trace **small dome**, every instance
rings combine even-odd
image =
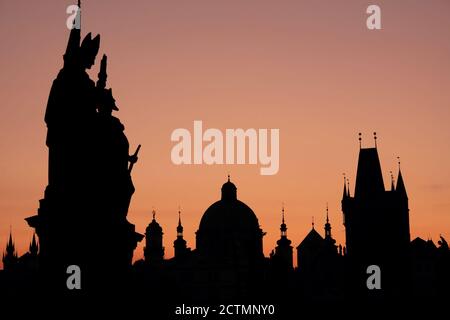
[[[230,181],[230,177],[228,174],[228,181],[222,185],[221,191],[222,195],[221,199],[224,200],[236,200],[237,198],[237,189],[235,185]]]

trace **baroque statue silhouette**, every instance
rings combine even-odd
[[[48,129],[46,143],[49,150],[48,184],[36,216],[25,218],[29,225],[36,229],[40,244],[40,265],[47,283],[53,283],[56,287],[65,285],[66,270],[69,265],[78,265],[83,273],[83,287],[88,288],[101,288],[108,284],[111,273],[116,278],[125,277],[132,264],[133,251],[144,236],[135,232],[135,226],[127,221],[127,213],[134,188],[131,177],[131,170],[137,159],[137,151],[133,156],[129,156],[129,143],[120,120],[112,115],[112,111],[118,111],[111,89],[106,89],[107,69],[107,56],[103,55],[97,83],[91,80],[86,70],[93,66],[100,46],[100,35],[93,37],[88,33],[80,44],[81,29],[73,28],[70,33],[67,47],[64,57],[64,65],[52,85],[45,114],[45,120]]]

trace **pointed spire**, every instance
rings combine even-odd
[[[183,237],[183,227],[181,221],[181,212],[180,207],[178,211],[178,215],[179,221],[178,219],[177,233],[177,237]]]
[[[10,225],[10,232],[8,241],[6,247],[6,255],[9,256],[7,255],[11,256],[16,257],[17,255],[15,248],[15,245],[12,236],[12,228]]]
[[[326,208],[326,222],[324,227],[325,233],[325,239],[331,239],[331,224],[329,222],[329,212],[328,203],[327,201]]]
[[[12,229],[10,225],[10,231],[8,244],[6,244],[10,247],[14,247],[14,245],[12,237]]]
[[[362,147],[362,134],[360,131],[358,134],[359,146],[361,150]]]
[[[152,215],[154,221],[155,220],[156,212],[154,208],[152,211]]]
[[[350,191],[349,178],[347,178],[347,196],[350,197]]]
[[[344,183],[343,194],[343,198],[344,200],[347,196],[347,188],[346,179],[346,175],[347,174],[343,173]]]
[[[396,157],[398,158],[398,175],[396,188],[396,192],[397,192],[401,195],[407,198],[407,194],[404,182],[402,175],[401,168],[400,157]]]
[[[12,237],[12,229],[10,225],[10,233],[8,241],[6,247],[6,249],[2,256],[3,265],[3,269],[6,270],[13,268],[16,263],[18,260],[18,255],[15,249],[15,246]]]
[[[32,255],[37,255],[38,251],[38,245],[36,241],[35,234],[36,233],[33,233],[33,237],[29,247],[29,250]]]
[[[281,236],[282,237],[286,237],[287,235],[287,227],[285,223],[285,216],[284,203],[282,203],[282,222],[280,226]]]

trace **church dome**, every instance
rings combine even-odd
[[[233,258],[239,257],[243,259],[263,256],[262,247],[262,241],[263,233],[259,225],[258,219],[252,209],[242,202],[237,199],[236,187],[229,179],[222,187],[222,198],[210,206],[205,212],[201,220],[197,234],[197,250],[207,256],[220,256],[224,258]]]

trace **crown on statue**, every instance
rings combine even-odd
[[[93,39],[91,33],[88,33],[83,40],[81,44],[81,52],[86,55],[92,57],[92,56],[96,56],[99,50],[100,42],[100,35],[95,36]]]

